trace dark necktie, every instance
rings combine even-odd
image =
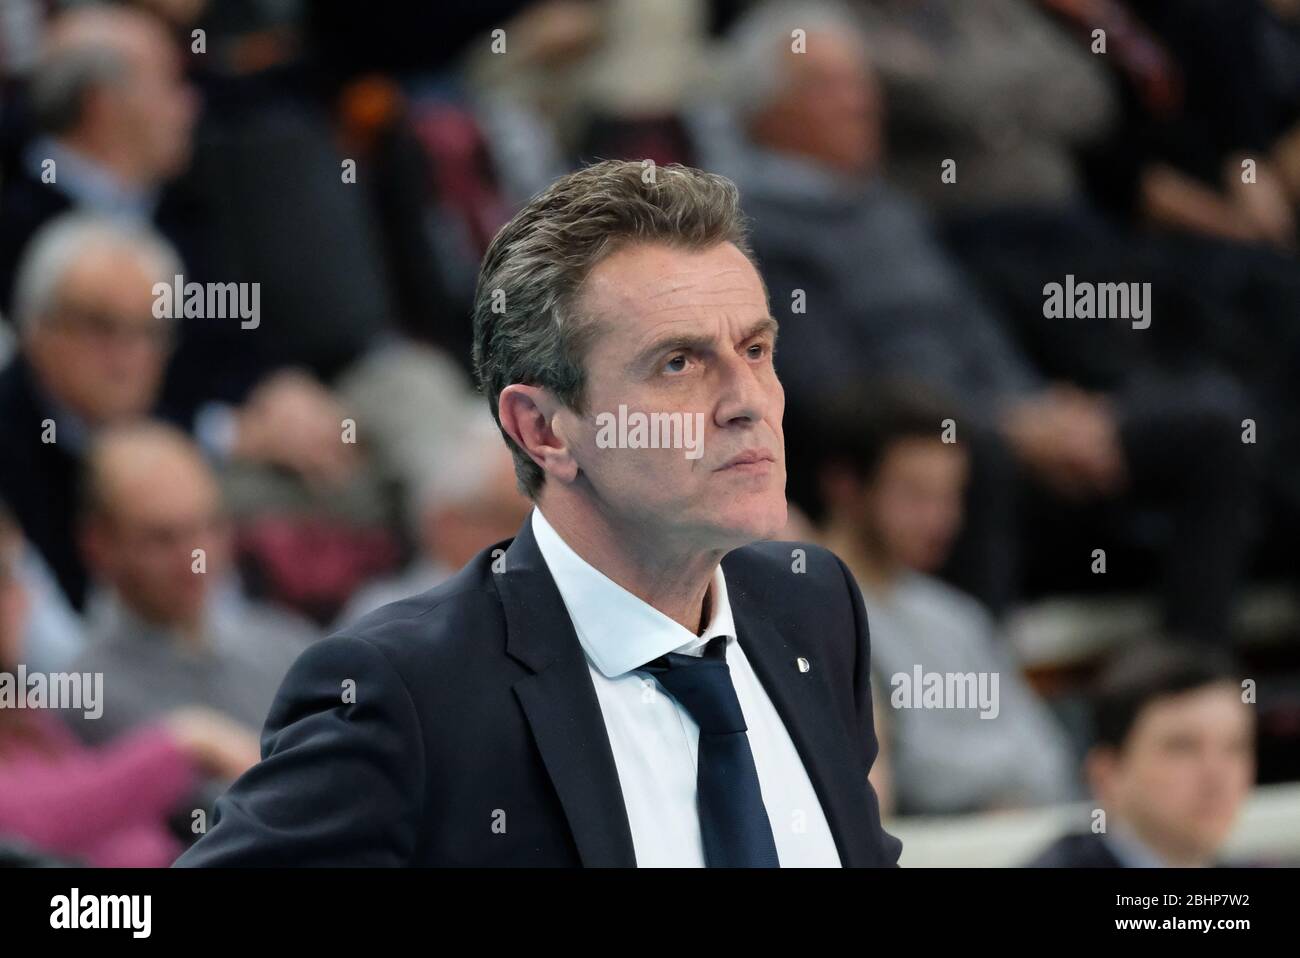
[[[701,657],[671,652],[643,666],[693,718],[700,728],[697,765],[697,805],[707,867],[780,867],[768,814],[765,809],[745,723],[725,658],[726,636],[720,636],[710,641]]]

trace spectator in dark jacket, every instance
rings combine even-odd
[[[1223,657],[1154,644],[1130,650],[1113,662],[1101,679],[1096,712],[1096,743],[1086,761],[1086,772],[1097,803],[1086,832],[1064,836],[1028,864],[1034,867],[1190,867],[1214,864],[1254,781],[1254,718],[1235,667]]]
[[[29,540],[39,549],[73,606],[82,608],[87,580],[74,542],[78,471],[92,434],[104,425],[171,410],[159,406],[159,391],[174,335],[173,321],[155,314],[154,284],[174,277],[178,261],[171,247],[148,227],[71,212],[45,226],[32,241],[19,267],[14,318],[20,330],[20,350],[0,375],[0,494],[11,504]],[[339,423],[344,416],[327,393],[307,377],[284,373],[259,386],[241,407],[219,407],[185,424],[213,457],[280,465],[312,478],[332,480],[352,472],[357,447],[339,442]]]
[[[1000,612],[1018,590],[1016,498],[1032,496],[1050,501],[1053,514],[1069,512],[1092,539],[1066,565],[1082,570],[1091,549],[1123,538],[1134,517],[1126,494],[1151,494],[1172,522],[1172,533],[1164,542],[1165,615],[1173,631],[1207,640],[1222,640],[1244,558],[1251,479],[1239,433],[1242,416],[1235,382],[1213,373],[1177,374],[1138,359],[1131,344],[1142,331],[1101,320],[1062,335],[1078,340],[1109,336],[1109,389],[1050,379],[1033,366],[995,311],[948,256],[921,211],[883,176],[882,94],[864,55],[864,41],[836,8],[814,6],[796,11],[767,7],[741,21],[732,44],[737,64],[734,124],[719,119],[710,142],[713,165],[736,179],[754,226],[754,242],[783,333],[778,363],[792,409],[815,413],[838,386],[892,376],[913,378],[951,398],[949,415],[974,448],[970,525],[955,558],[958,582]],[[806,31],[806,51],[789,50],[793,28]],[[1105,519],[1064,508],[1082,502]],[[1051,543],[1059,557],[1065,538],[1058,533]]]

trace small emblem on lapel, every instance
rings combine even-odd
[[[811,665],[808,659],[801,656],[796,659],[796,664],[800,673],[806,673],[810,671]]]

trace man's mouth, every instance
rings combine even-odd
[[[775,463],[775,457],[769,450],[756,448],[742,451],[728,460],[715,471],[726,471],[731,470],[747,472],[762,472],[771,468]]]

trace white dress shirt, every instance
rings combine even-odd
[[[824,812],[790,735],[738,643],[722,567],[716,568],[711,586],[710,622],[699,637],[623,588],[581,558],[558,534],[537,508],[531,518],[535,539],[563,599],[585,654],[615,761],[639,867],[703,867],[705,863],[696,802],[698,727],[691,717],[648,673],[632,671],[669,652],[700,655],[710,639],[726,635],[726,658],[745,724],[781,867],[838,867],[841,863]]]

